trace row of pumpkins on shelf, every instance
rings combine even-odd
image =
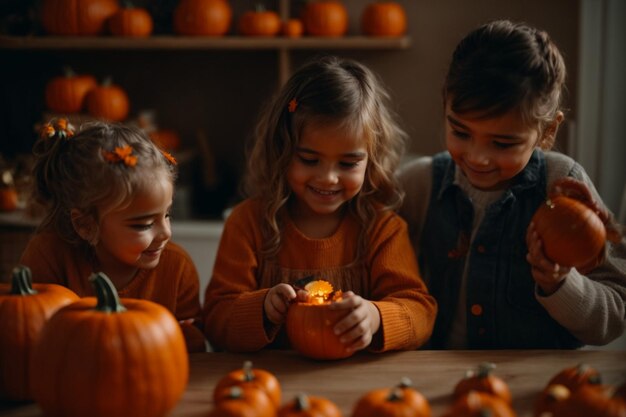
[[[117,0],[44,0],[42,10],[42,24],[47,34],[65,36],[99,35],[107,32],[117,36],[143,37],[150,36],[153,30],[153,18],[145,8],[120,7]],[[245,36],[278,36],[298,37],[303,35],[336,37],[345,35],[348,29],[349,15],[344,3],[337,0],[318,0],[308,2],[301,11],[300,18],[294,18],[282,21],[277,12],[259,6],[253,10],[248,10],[238,17],[237,32]],[[176,34],[186,36],[223,36],[230,30],[233,18],[233,12],[228,0],[180,0],[173,13],[173,27]],[[372,36],[396,37],[406,34],[407,18],[404,8],[398,3],[393,1],[377,1],[366,5],[361,16],[361,30],[365,35]]]

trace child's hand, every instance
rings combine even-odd
[[[527,231],[526,240],[529,251],[526,258],[531,266],[531,271],[533,278],[546,295],[554,293],[561,285],[571,268],[558,265],[545,257],[543,250],[542,243],[535,229],[534,223],[531,222]]]
[[[343,299],[339,301],[332,303],[330,308],[338,310],[346,310],[350,312],[334,326],[334,330],[336,334],[340,335],[341,342],[345,344],[348,350],[353,351],[363,349],[370,345],[374,334],[377,332],[380,326],[380,313],[374,304],[351,291],[348,291],[342,294]]]
[[[303,290],[296,291],[293,286],[285,283],[280,283],[270,289],[266,295],[264,302],[264,309],[266,317],[274,324],[278,325],[282,324],[285,320],[288,308],[293,301],[300,300],[306,300],[307,292]]]

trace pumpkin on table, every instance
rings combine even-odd
[[[281,407],[278,411],[277,417],[341,417],[342,415],[336,404],[326,398],[317,396],[309,396],[303,393],[298,393],[294,399]]]
[[[311,36],[330,37],[339,37],[345,35],[348,29],[348,13],[346,8],[343,3],[337,0],[315,0],[307,3],[304,7],[301,17],[306,33]]]
[[[219,380],[214,389],[214,402],[219,403],[220,393],[226,389],[234,386],[247,387],[251,387],[261,391],[269,398],[275,409],[280,408],[281,398],[281,387],[277,378],[269,371],[263,369],[253,368],[252,361],[245,361],[242,368],[230,372]]]
[[[400,384],[395,387],[378,389],[370,391],[360,398],[353,409],[352,416],[357,417],[431,417],[431,409],[429,403],[423,395],[412,387],[412,382],[407,378],[402,378]]]
[[[77,36],[86,35],[88,36],[99,35],[105,32],[107,20],[120,8],[117,0],[43,0],[41,11],[42,26],[47,33],[52,35],[71,36]]]
[[[281,23],[279,15],[275,12],[270,10],[266,10],[264,6],[258,5],[255,10],[249,10],[243,13],[239,20],[238,29],[239,33],[245,36],[253,36],[270,37],[275,36],[281,31]]]
[[[221,36],[226,34],[230,28],[232,17],[232,9],[227,0],[181,0],[174,11],[174,32],[179,35],[192,36]]]
[[[615,395],[616,388],[608,385],[596,384],[591,383],[582,385],[576,390],[571,393],[569,397],[563,400],[554,410],[552,417],[622,417],[626,416],[626,400],[619,395]]]
[[[597,370],[585,363],[581,363],[571,367],[565,368],[553,376],[548,383],[547,386],[556,385],[563,385],[571,391],[577,390],[580,386],[591,383],[595,384],[599,383],[601,378],[600,374]]]
[[[276,408],[265,392],[252,386],[231,386],[219,390],[215,394],[214,407],[207,417],[276,417]]]
[[[128,96],[124,89],[117,85],[113,84],[111,78],[109,77],[104,80],[102,84],[91,89],[87,95],[86,99],[87,111],[91,116],[109,121],[123,121],[128,117],[130,106]]]
[[[402,5],[393,1],[377,1],[367,5],[362,13],[361,22],[361,28],[364,34],[369,36],[390,37],[397,37],[405,34],[407,27],[407,19],[405,11]]]
[[[147,37],[152,34],[154,23],[151,15],[145,8],[135,7],[130,2],[126,2],[123,7],[119,9],[116,13],[112,15],[108,22],[110,31],[114,36],[131,37]]]
[[[89,91],[97,86],[97,82],[94,76],[88,75],[77,75],[69,66],[63,69],[64,75],[53,77],[46,83],[45,90],[45,102],[48,109],[56,113],[68,114],[81,112],[85,104],[85,99]]]
[[[32,284],[32,278],[30,269],[24,266],[18,266],[13,271],[11,284],[0,283],[0,398],[16,401],[28,400],[32,399],[29,387],[30,383],[29,374],[31,353],[45,323],[58,309],[79,299],[75,293],[64,287],[54,284]]]
[[[516,414],[509,404],[501,398],[485,392],[471,391],[466,394],[458,398],[445,414],[440,417],[483,417],[487,416],[492,417],[516,417]]]
[[[511,405],[512,397],[508,385],[499,377],[493,374],[496,367],[493,363],[486,362],[478,365],[477,369],[467,371],[463,379],[458,382],[454,389],[454,397],[459,398],[465,395],[471,391],[475,391],[484,392],[499,397],[507,403]]]
[[[120,299],[111,281],[102,273],[96,273],[90,278],[97,296],[84,298],[58,310],[45,325],[34,349],[30,376],[34,398],[47,417],[96,417],[129,416],[163,417],[176,405],[188,382],[189,366],[184,339],[177,320],[165,307],[147,300],[126,298]]]

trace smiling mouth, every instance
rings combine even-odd
[[[309,186],[310,189],[316,193],[325,196],[330,196],[338,194],[341,191],[337,190],[324,190]]]

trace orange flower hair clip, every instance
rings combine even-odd
[[[55,137],[63,139],[68,139],[74,136],[74,127],[69,123],[67,119],[63,118],[58,118],[60,119],[53,120],[45,124],[42,128],[40,134],[42,138],[51,138]]]
[[[288,109],[289,113],[293,113],[296,111],[298,103],[296,99],[294,98],[289,102]]]
[[[167,161],[171,164],[176,166],[177,164],[177,162],[175,158],[169,153],[161,149],[160,150],[161,152]]]
[[[111,163],[123,162],[126,166],[133,167],[137,164],[137,157],[132,154],[133,149],[128,145],[121,147],[115,147],[115,150],[113,151],[102,150],[102,154],[105,160]]]

